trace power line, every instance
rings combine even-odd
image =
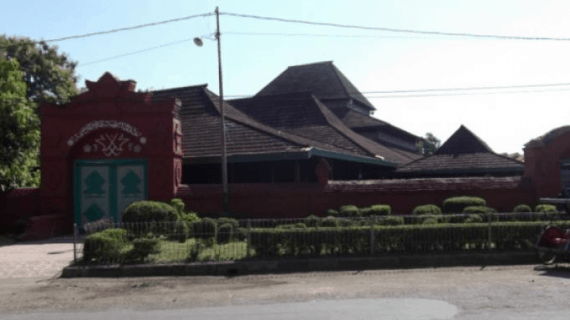
[[[406,29],[398,29],[379,27],[372,27],[353,25],[349,25],[333,23],[318,22],[302,20],[267,17],[252,15],[240,14],[225,12],[220,12],[220,15],[224,15],[245,18],[249,18],[261,20],[275,21],[291,23],[335,27],[378,31],[382,31],[404,33],[424,34],[429,35],[460,36],[465,37],[488,38],[502,39],[519,40],[530,40],[535,41],[539,40],[546,41],[570,41],[570,38],[537,37],[509,36],[462,33],[457,33],[433,31],[426,31]]]
[[[123,57],[140,53],[169,46],[186,42],[194,40],[192,39],[194,38],[190,38],[186,39],[157,46],[147,48],[136,51],[131,52],[118,55],[89,62],[85,63],[78,64],[77,67],[81,67],[98,63]]]
[[[385,36],[363,35],[353,35],[331,34],[309,34],[305,33],[303,34],[281,33],[269,33],[247,32],[224,32],[223,35],[242,35],[265,36],[301,36],[324,37],[335,37],[358,38],[388,38],[411,39],[449,39],[447,38],[433,38],[406,36]]]
[[[564,91],[570,91],[570,87],[566,89],[560,89],[538,90],[530,90],[510,91],[488,92],[481,92],[459,93],[440,94],[408,95],[400,95],[378,96],[364,96],[369,99],[388,98],[403,98],[426,97],[449,96],[477,95],[500,94],[506,94],[529,93],[539,93],[543,92]]]
[[[149,23],[128,27],[114,29],[108,30],[79,35],[70,36],[40,41],[31,41],[36,44],[40,43],[46,43],[57,42],[74,39],[84,38],[88,37],[119,32],[137,29],[154,26],[176,22],[187,20],[200,17],[205,17],[214,15],[214,13],[206,13],[194,15],[178,18]],[[19,44],[14,44],[12,45],[0,46],[5,48],[7,47],[16,46]]]

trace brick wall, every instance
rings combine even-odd
[[[20,189],[16,189],[4,194],[0,194],[0,232],[5,232],[13,228],[16,222],[21,219],[25,219],[40,213],[40,196],[39,189],[35,188],[24,188]]]

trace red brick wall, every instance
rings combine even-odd
[[[0,232],[4,232],[13,227],[16,222],[21,219],[25,219],[31,216],[40,214],[40,203],[39,199],[40,193],[38,188],[25,188],[23,189],[16,189],[4,194],[0,194]]]
[[[453,196],[469,195],[482,197],[487,200],[487,204],[501,212],[511,212],[515,205],[523,203],[534,205],[537,199],[535,190],[531,182],[519,177],[493,178],[482,177],[476,178],[414,179],[380,180],[365,182],[346,181],[329,183],[324,189],[315,184],[235,184],[230,186],[232,212],[238,217],[261,218],[299,218],[313,214],[322,215],[326,209],[337,208],[342,205],[351,204],[359,206],[368,206],[374,204],[390,204],[394,213],[407,214],[417,205],[432,203],[441,206],[444,199]],[[184,200],[188,209],[203,213],[215,214],[221,211],[221,187],[217,185],[193,185],[180,187],[177,196]]]

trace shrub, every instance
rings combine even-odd
[[[190,231],[189,227],[187,223],[183,221],[177,221],[174,225],[174,227],[171,234],[167,237],[171,240],[179,241],[180,243],[184,243],[190,236]]]
[[[535,207],[535,212],[544,213],[557,213],[557,209],[555,205],[547,204],[540,204]]]
[[[442,209],[443,213],[459,213],[463,212],[463,209],[470,206],[486,206],[486,202],[483,198],[468,196],[464,196],[460,197],[453,197],[445,199],[443,203]]]
[[[325,215],[328,216],[337,217],[339,216],[339,212],[336,210],[332,209],[328,209],[327,211],[326,209]]]
[[[424,220],[420,223],[426,225],[431,225],[438,224],[438,220],[437,219],[432,217],[430,217],[423,219]]]
[[[194,212],[190,212],[186,213],[185,211],[185,213],[181,215],[180,219],[185,222],[189,225],[200,220],[199,216]]]
[[[402,225],[404,224],[404,220],[403,217],[395,216],[388,216],[380,219],[380,221],[379,221],[381,225],[389,225],[391,226]]]
[[[194,237],[202,239],[207,239],[214,238],[216,234],[216,230],[217,224],[215,219],[209,218],[203,218],[202,220],[196,221],[192,223],[192,233]]]
[[[517,213],[524,212],[532,212],[532,208],[528,205],[524,204],[520,204],[516,206],[515,206],[513,210],[513,212]]]
[[[320,218],[314,215],[311,215],[303,219],[303,223],[308,227],[316,227],[318,224],[320,220]]]
[[[237,219],[231,218],[223,217],[217,219],[217,225],[220,226],[226,224],[230,224],[234,230],[238,228],[239,228],[239,222]]]
[[[156,201],[144,200],[142,201],[137,201],[130,204],[122,213],[122,221],[126,223],[137,223],[160,222],[175,222],[178,218],[178,213],[176,209],[170,205],[166,203]]]
[[[470,206],[464,208],[462,213],[471,214],[482,214],[491,213],[492,211],[492,209],[485,206]]]
[[[470,214],[464,221],[464,223],[482,223],[483,221],[483,219],[477,214]]]
[[[346,217],[355,217],[359,216],[359,209],[354,205],[344,205],[339,208],[339,216]]]
[[[385,205],[377,204],[376,205],[372,205],[370,208],[371,211],[371,215],[380,216],[390,215],[391,213],[391,208],[389,205]]]
[[[177,198],[175,198],[170,201],[170,205],[176,209],[180,217],[181,216],[185,213],[185,204],[182,199]]]
[[[305,229],[308,227],[303,223],[297,223],[293,224],[285,224],[279,225],[275,228],[278,229],[282,230],[295,229]]]
[[[369,217],[372,213],[372,209],[370,208],[360,208],[359,211],[359,215],[363,217]]]
[[[320,223],[319,221],[319,226],[325,228],[335,228],[340,226],[340,220],[334,217],[326,217],[328,218],[321,219]]]
[[[85,238],[83,248],[83,261],[88,263],[94,260],[98,262],[111,262],[120,260],[121,249],[127,244],[126,235],[126,230],[120,229],[107,229],[107,230],[90,235]]]
[[[159,245],[158,239],[154,238],[138,238],[133,241],[133,247],[130,251],[126,253],[126,260],[130,262],[141,262],[145,260],[149,255],[159,253],[158,245]]]
[[[217,226],[217,242],[218,244],[222,244],[227,243],[232,241],[234,237],[233,235],[235,230],[233,225],[229,223],[225,223]]]
[[[413,215],[440,215],[442,212],[440,208],[436,205],[432,204],[428,204],[424,205],[420,205],[414,208],[412,212]]]

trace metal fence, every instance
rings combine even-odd
[[[407,215],[378,216],[354,218],[324,218],[310,217],[302,219],[254,219],[206,218],[192,222],[130,223],[115,224],[110,221],[102,221],[74,229],[75,262],[79,264],[106,264],[151,262],[156,263],[225,261],[229,260],[296,259],[331,257],[380,256],[419,254],[428,254],[531,250],[543,228],[548,225],[556,225],[570,229],[570,217],[566,214],[526,213],[489,213],[482,214],[426,215],[417,216]]]

